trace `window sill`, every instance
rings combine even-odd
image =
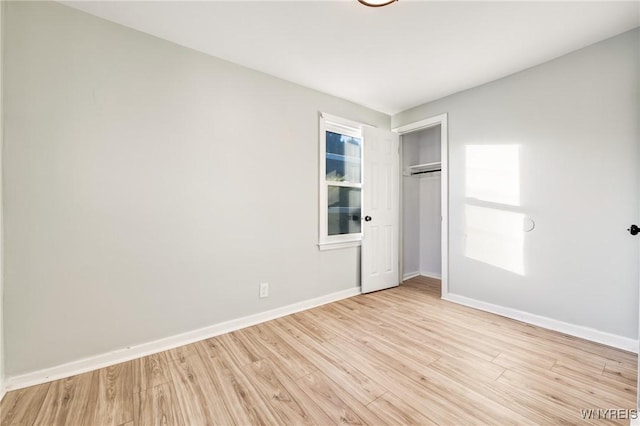
[[[356,241],[331,242],[327,243],[319,243],[318,246],[319,250],[322,251],[340,249],[344,248],[357,247],[361,246],[361,239]]]

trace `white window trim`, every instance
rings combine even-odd
[[[319,126],[319,217],[319,239],[318,246],[321,251],[361,246],[362,233],[336,235],[328,236],[328,213],[327,209],[328,195],[326,176],[326,130],[337,132],[342,134],[359,138],[364,142],[363,133],[363,124],[324,113],[320,113]],[[347,187],[362,188],[362,183],[358,184],[349,184],[341,182],[333,182],[332,185]]]

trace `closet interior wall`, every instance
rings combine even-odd
[[[411,276],[422,275],[440,278],[442,273],[441,266],[441,172],[435,172],[407,176],[407,168],[410,166],[441,161],[441,126],[436,126],[402,136],[403,152],[403,259],[403,275],[405,279]]]

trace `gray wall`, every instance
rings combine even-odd
[[[53,3],[6,3],[5,121],[5,203],[6,237],[5,303],[6,373],[11,376],[138,344],[358,286],[359,256],[357,248],[320,252],[317,247],[318,219],[318,110],[389,129],[389,116],[211,57]],[[258,300],[258,283],[270,282],[270,298]]]
[[[423,175],[419,178],[420,192],[420,271],[422,275],[439,277],[442,271],[441,265],[442,261],[441,252],[441,173],[432,173]],[[441,161],[441,126],[435,126],[419,132],[421,142],[420,147],[420,164]]]
[[[420,273],[420,182],[419,178],[403,175],[402,180],[402,245],[402,254],[403,268],[402,272],[404,276],[416,274]],[[402,169],[405,170],[407,166],[419,164],[420,152],[419,139],[417,133],[402,135]]]
[[[392,117],[392,128],[443,113],[449,113],[450,200],[450,292],[459,295],[634,339],[638,336],[638,238],[631,237],[625,229],[640,218],[638,206],[640,111],[639,100],[640,30],[636,29],[515,75],[420,106]],[[528,216],[536,222],[536,229],[524,234],[517,221]],[[469,159],[483,153],[491,155],[480,163],[491,164],[493,176]],[[487,175],[488,179],[477,179],[478,173]]]
[[[441,276],[441,184],[440,173],[433,173],[411,176],[403,176],[403,272],[404,276],[418,273],[424,275],[437,277]],[[403,168],[413,165],[436,162],[441,160],[441,142],[440,125],[402,136],[403,154]]]

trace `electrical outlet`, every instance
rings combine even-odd
[[[267,283],[261,283],[259,287],[259,298],[265,298],[269,296],[269,284]]]

